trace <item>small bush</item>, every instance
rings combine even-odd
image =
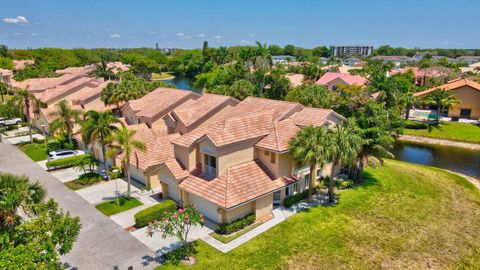
[[[33,138],[33,142],[37,144],[44,144],[45,143],[45,139],[43,139]]]
[[[29,123],[27,122],[23,122],[19,124],[22,126],[20,127],[28,127],[29,125]]]
[[[136,228],[140,228],[146,226],[152,221],[157,220],[163,217],[165,211],[166,213],[170,212],[175,211],[177,207],[176,203],[172,200],[167,200],[165,201],[160,203],[153,206],[140,211],[134,215],[135,221],[135,226]]]
[[[94,172],[90,172],[82,175],[76,180],[76,182],[82,185],[90,185],[101,181],[102,180],[102,176],[99,174]]]
[[[238,231],[254,223],[256,218],[255,214],[250,214],[242,218],[236,220],[230,223],[221,223],[217,225],[217,233],[222,234],[230,234]]]
[[[59,141],[50,141],[52,142],[48,142],[47,145],[49,151],[53,151],[58,150],[62,148],[62,143]]]
[[[64,143],[63,146],[64,149],[71,150],[75,150],[76,148],[75,144],[73,143]]]
[[[69,167],[76,166],[80,161],[81,160],[85,158],[90,158],[90,154],[82,154],[84,155],[80,155],[66,158],[57,160],[48,161],[46,164],[47,168],[50,169],[68,168]]]
[[[294,204],[301,201],[302,200],[307,198],[308,196],[308,190],[304,190],[306,191],[301,192],[289,197],[284,199],[283,205],[288,208],[292,206]]]
[[[118,166],[113,166],[112,165],[111,170],[109,174],[110,179],[115,179],[123,177],[123,173],[122,169]],[[113,172],[113,170],[118,170],[117,172]]]
[[[186,251],[184,246],[182,246],[178,248],[171,251],[166,254],[165,255],[165,259],[174,265],[178,265],[186,256]],[[198,253],[197,248],[198,244],[197,242],[193,242],[188,244],[190,249],[191,255],[194,255]]]
[[[354,185],[354,181],[352,180],[346,180],[339,182],[339,189],[346,189],[350,188]]]

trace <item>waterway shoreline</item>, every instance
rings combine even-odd
[[[461,142],[443,139],[439,139],[426,137],[410,135],[400,135],[396,137],[397,140],[402,141],[413,142],[429,144],[458,147],[470,149],[475,150],[480,150],[480,144],[464,142]]]

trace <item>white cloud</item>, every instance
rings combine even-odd
[[[217,36],[213,36],[213,38],[217,39],[221,39],[221,36],[219,35],[215,35]]]
[[[176,34],[178,38],[179,37],[184,37],[185,35],[185,34],[181,32]]]
[[[119,38],[122,37],[118,34],[112,34],[111,33],[110,38]]]
[[[241,40],[240,43],[245,44],[253,44],[254,42],[250,40]]]
[[[158,33],[153,31],[152,32],[148,32],[147,34],[151,35],[155,35]]]
[[[15,36],[20,36],[23,34],[21,33],[17,32],[12,34]]]
[[[186,39],[191,39],[193,37],[189,35],[190,36],[185,36]]]
[[[249,36],[251,37],[255,37],[257,35],[253,33],[250,33]]]
[[[198,34],[197,37],[201,38],[205,37],[205,34],[201,33],[202,34]]]
[[[22,16],[18,16],[14,18],[4,18],[3,21],[4,23],[11,24],[28,24],[29,21],[28,21],[26,17]]]
[[[29,35],[34,36],[38,36],[38,34],[36,33],[32,33]]]

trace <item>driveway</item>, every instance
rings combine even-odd
[[[48,196],[54,198],[65,211],[69,211],[72,216],[79,216],[82,224],[80,235],[71,252],[61,258],[62,262],[66,265],[72,268],[85,269],[112,269],[117,265],[122,269],[132,266],[136,269],[154,269],[158,264],[159,259],[152,250],[138,240],[110,219],[99,212],[88,202],[75,192],[67,188],[52,175],[44,170],[37,164],[30,159],[17,148],[3,141],[0,145],[0,171],[4,171],[28,176],[32,180],[37,180],[45,187]]]

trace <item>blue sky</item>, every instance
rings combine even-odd
[[[407,47],[480,48],[480,21],[478,16],[480,1],[474,0],[313,0],[226,0],[222,1],[206,0],[156,0],[75,0],[0,0],[0,44],[7,44],[10,48],[41,47],[154,47],[157,41],[161,47],[175,47],[190,48],[201,47],[203,40],[208,40],[211,46],[250,44],[257,40],[263,42],[282,45],[289,44],[310,48],[320,45],[345,44],[371,44],[376,47],[383,44]]]

